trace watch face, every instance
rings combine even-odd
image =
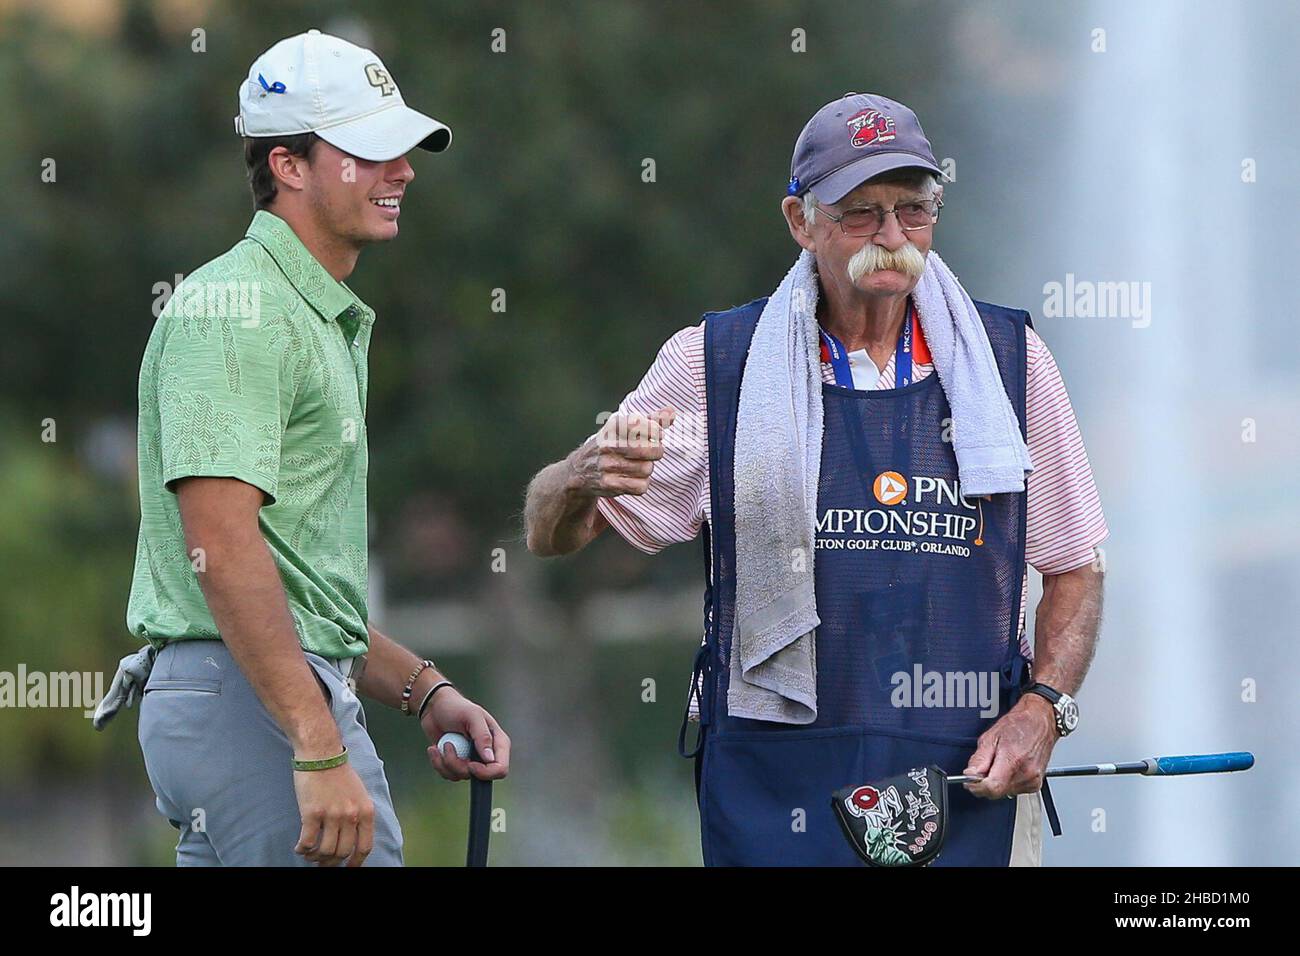
[[[1061,701],[1060,720],[1065,732],[1071,732],[1077,727],[1079,720],[1079,713],[1077,705],[1072,698],[1067,698]]]

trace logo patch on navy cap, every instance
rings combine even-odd
[[[855,148],[863,148],[895,140],[896,136],[893,119],[875,109],[866,109],[850,117],[846,123],[851,135],[851,145]]]

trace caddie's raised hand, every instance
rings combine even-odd
[[[647,491],[655,464],[664,454],[664,432],[675,420],[675,411],[670,408],[661,408],[651,416],[638,413],[615,414],[608,419],[598,435],[568,456],[573,473],[572,485],[580,492],[591,496],[612,497],[627,494],[642,496]]]

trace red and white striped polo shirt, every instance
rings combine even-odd
[[[694,540],[710,510],[709,475],[707,454],[704,322],[683,329],[669,338],[637,388],[621,402],[618,412],[651,414],[667,406],[676,412],[674,423],[664,434],[664,456],[655,466],[646,494],[597,499],[599,512],[627,542],[645,553],[655,553],[670,544]],[[1027,328],[1027,442],[1034,468],[1027,480],[1027,564],[1044,575],[1063,573],[1094,561],[1095,547],[1109,534],[1080,431],[1061,374],[1049,350],[1033,329]],[[1028,585],[1027,567],[1022,584],[1020,638],[1027,657],[1030,653],[1024,633]],[[892,353],[874,388],[894,388],[894,358]],[[934,372],[933,363],[914,365],[914,380],[918,382]],[[834,385],[833,369],[828,361],[821,364],[822,381]],[[850,355],[853,363],[872,362],[863,350]]]

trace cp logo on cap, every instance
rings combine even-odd
[[[365,74],[370,85],[380,89],[383,96],[391,95],[396,88],[389,76],[378,63],[370,63],[365,66]]]
[[[868,109],[860,112],[849,118],[847,125],[851,133],[851,143],[854,148],[861,148],[895,140],[894,120],[874,109]]]

